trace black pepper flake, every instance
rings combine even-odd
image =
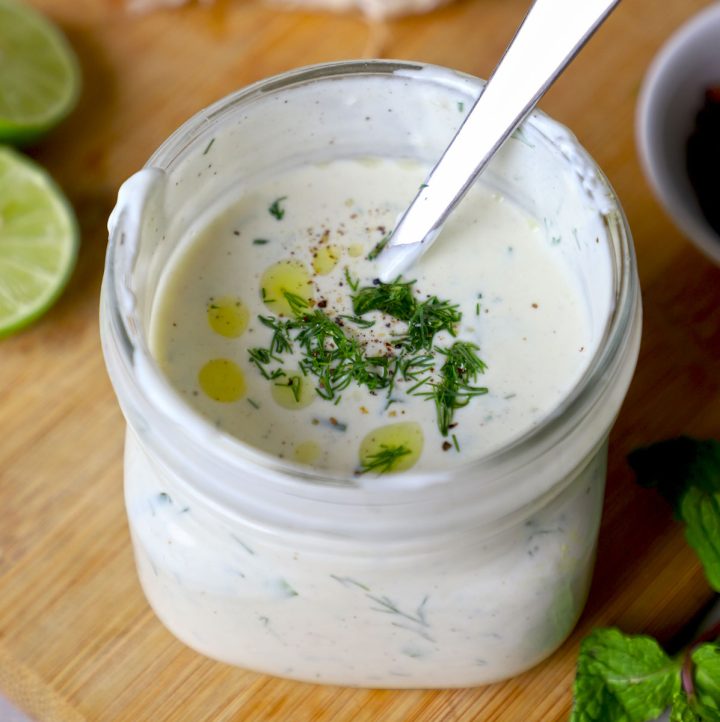
[[[452,444],[449,442],[448,441],[444,441],[442,445],[442,447],[443,451],[447,451],[451,449],[452,448]]]

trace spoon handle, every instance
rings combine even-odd
[[[459,202],[492,156],[532,109],[540,98],[617,4],[620,0],[535,0],[518,31],[467,117],[419,192],[398,223],[381,258],[380,279],[388,283],[409,267],[431,245],[448,215]]]

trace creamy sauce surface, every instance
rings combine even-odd
[[[375,311],[362,316],[371,329],[343,317],[352,316],[354,288],[372,286],[378,275],[377,260],[368,260],[368,254],[386,236],[423,181],[428,169],[418,162],[370,158],[298,167],[242,191],[231,205],[200,230],[184,239],[163,277],[152,319],[151,348],[167,377],[188,402],[215,425],[251,445],[287,460],[346,474],[359,472],[379,450],[396,445],[408,450],[388,470],[445,468],[477,458],[516,438],[547,416],[577,381],[593,354],[586,311],[580,290],[541,225],[506,198],[479,184],[470,191],[432,248],[403,280],[415,282],[411,288],[418,304],[433,296],[456,305],[462,315],[454,338],[445,330],[436,335],[433,346],[446,349],[457,340],[473,343],[487,368],[472,385],[488,389],[454,412],[448,435],[441,433],[434,401],[412,391],[417,379],[398,379],[390,398],[385,390],[370,391],[353,383],[327,401],[316,377],[302,374],[298,344],[263,367],[267,373],[281,367],[286,375],[268,380],[252,360],[251,349],[269,349],[274,332],[260,317],[281,322],[294,317],[283,291],[290,291],[308,303],[307,312],[321,310],[372,355],[398,353],[395,344],[408,325]],[[427,372],[437,381],[443,355],[435,352],[436,362]]]

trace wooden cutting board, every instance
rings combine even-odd
[[[668,642],[712,597],[699,567],[662,500],[635,486],[625,463],[626,453],[637,445],[681,433],[710,436],[720,433],[720,272],[679,236],[652,198],[638,166],[633,137],[634,110],[641,79],[652,56],[672,30],[708,0],[626,0],[541,104],[544,109],[571,127],[608,174],[625,206],[636,240],[645,306],[644,340],[636,377],[612,437],[608,489],[595,579],[587,609],[574,635],[551,659],[516,679],[479,689],[448,691],[369,691],[316,686],[275,679],[208,661],[176,641],[151,614],[136,579],[124,513],[121,484],[123,421],[104,371],[98,339],[97,305],[106,241],[105,223],[120,181],[139,168],[162,140],[191,114],[235,88],[298,65],[371,55],[428,61],[487,76],[525,11],[529,0],[463,0],[431,14],[370,27],[358,16],[279,10],[252,0],[224,0],[146,15],[130,15],[118,0],[32,0],[63,27],[81,58],[85,88],[77,112],[31,153],[52,171],[78,210],[83,240],[78,268],[61,302],[34,327],[0,345],[0,689],[41,721],[170,720],[393,721],[470,720],[551,721],[567,719],[579,639],[594,626],[614,624],[629,632],[648,632]]]

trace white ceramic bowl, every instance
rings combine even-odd
[[[705,91],[708,86],[720,84],[720,3],[715,2],[695,15],[670,38],[652,62],[644,79],[636,113],[636,138],[643,167],[656,196],[681,231],[709,257],[720,265],[720,236],[708,223],[701,210],[686,171],[686,143],[694,127],[696,115],[703,105]]]

